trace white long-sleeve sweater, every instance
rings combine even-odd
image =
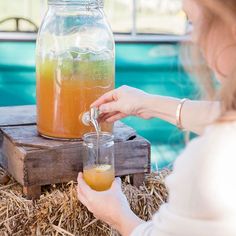
[[[140,225],[132,232],[131,236],[227,236],[236,236],[236,122],[230,123],[220,123],[212,125],[207,128],[202,136],[191,141],[182,154],[176,160],[172,174],[166,178],[166,184],[169,190],[169,198],[168,203],[164,204],[154,216],[152,221]]]

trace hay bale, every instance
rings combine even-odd
[[[76,235],[85,236],[90,235],[103,236],[110,235],[115,236],[119,234],[112,229],[106,224],[96,219],[77,199],[76,187],[76,183],[72,182],[65,184],[61,184],[44,187],[42,197],[36,201],[26,200],[23,195],[21,186],[12,179],[8,182],[0,185],[0,235],[15,235],[19,236],[44,235],[52,236],[67,235],[71,236]],[[122,188],[130,203],[131,207],[135,213],[145,220],[150,220],[154,212],[159,209],[160,205],[166,201],[168,195],[164,183],[164,177],[168,174],[168,170],[157,174],[151,174],[146,177],[145,184],[138,188],[131,185],[123,180]],[[5,174],[1,169],[0,176]]]

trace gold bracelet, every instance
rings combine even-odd
[[[176,125],[178,129],[182,130],[184,129],[182,125],[182,121],[181,116],[183,106],[185,102],[189,100],[190,99],[185,98],[181,100],[177,108],[176,113]]]

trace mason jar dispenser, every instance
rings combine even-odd
[[[84,114],[90,110],[90,104],[105,93],[114,88],[114,62],[115,58],[114,51],[114,41],[112,32],[103,11],[103,1],[99,0],[48,0],[48,10],[40,28],[37,41],[36,54],[37,88],[37,123],[38,131],[41,135],[49,138],[68,139],[75,139],[80,138],[86,133],[94,131],[92,126],[83,122]],[[101,126],[102,131],[111,132],[112,126],[104,123]]]

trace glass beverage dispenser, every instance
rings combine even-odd
[[[93,127],[88,125],[84,124],[82,118],[85,113],[90,110],[90,106],[98,97],[114,88],[114,41],[112,32],[103,11],[103,1],[99,0],[48,0],[48,10],[40,28],[37,43],[36,55],[37,85],[37,125],[39,133],[43,136],[51,138],[66,139],[75,139],[80,138],[86,133],[93,131]],[[104,123],[101,127],[103,131],[111,132],[112,126]]]

